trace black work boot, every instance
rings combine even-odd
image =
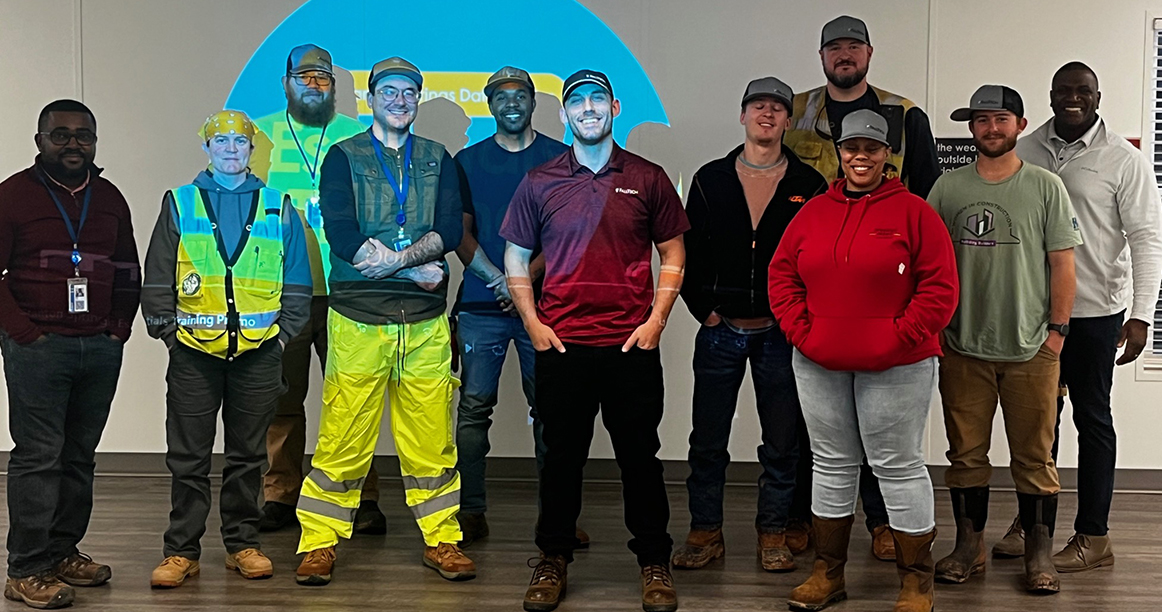
[[[989,487],[975,487],[977,488],[950,489],[956,526],[956,543],[953,552],[939,561],[935,568],[935,579],[942,582],[953,583],[965,583],[973,574],[985,573],[985,550],[983,540],[983,533],[987,519]]]
[[[1024,588],[1031,593],[1056,593],[1060,591],[1060,583],[1058,574],[1052,560],[1053,548],[1052,539],[1057,511],[1058,495],[1035,495],[1018,493],[1020,517],[1026,536],[1024,560],[1025,565]]]

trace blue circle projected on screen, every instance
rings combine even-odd
[[[298,44],[312,43],[329,50],[338,72],[350,72],[350,81],[339,76],[337,93],[340,112],[358,116],[368,126],[372,117],[365,101],[368,70],[379,60],[398,54],[417,65],[424,73],[423,102],[443,97],[459,106],[471,122],[466,131],[469,145],[491,135],[496,130],[482,90],[488,76],[506,64],[520,67],[532,74],[537,91],[559,98],[564,77],[587,67],[607,73],[624,107],[614,124],[614,138],[622,143],[633,128],[647,122],[670,125],[661,100],[638,61],[615,33],[590,11],[574,0],[509,0],[499,13],[497,3],[474,0],[444,0],[398,4],[374,0],[308,0],[273,30],[249,60],[234,85],[224,107],[244,111],[253,117],[262,117],[287,107],[279,77],[285,74],[287,53]]]

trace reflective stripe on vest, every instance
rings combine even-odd
[[[830,126],[826,111],[826,86],[796,95],[793,103],[795,111],[791,119],[791,127],[784,136],[784,144],[793,150],[799,159],[815,168],[830,183],[838,177],[840,166],[835,144],[830,137]],[[909,100],[893,93],[870,86],[882,106],[901,106],[905,114],[916,105]],[[906,153],[904,143],[907,139],[901,136],[899,151],[893,151],[888,160],[886,169],[889,178],[899,177]],[[903,131],[903,124],[898,128]]]
[[[231,360],[237,355],[254,348],[277,335],[283,283],[282,193],[266,187],[255,193],[241,238],[242,246],[229,257],[221,240],[216,217],[208,205],[208,194],[194,185],[187,185],[172,192],[177,212],[180,237],[176,267],[178,340],[188,346],[215,356]]]

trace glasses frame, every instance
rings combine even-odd
[[[336,81],[335,76],[325,74],[321,75],[311,74],[292,74],[288,73],[287,76],[295,83],[300,86],[310,86],[312,83],[321,88],[328,88],[334,85]],[[325,84],[321,79],[326,79]]]
[[[49,132],[39,131],[38,134],[47,136],[51,143],[58,146],[63,146],[68,145],[71,140],[76,140],[78,145],[83,146],[91,146],[97,143],[98,138],[96,133],[88,130],[80,131],[71,131],[64,128],[59,128]],[[57,142],[53,135],[55,133],[63,133],[68,137],[62,142]],[[86,143],[81,141],[81,134],[91,135],[93,141]]]

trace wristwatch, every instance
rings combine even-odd
[[[1059,333],[1062,337],[1067,337],[1069,334],[1070,327],[1068,323],[1062,324],[1055,324],[1051,323],[1047,326],[1049,331],[1055,331]]]

